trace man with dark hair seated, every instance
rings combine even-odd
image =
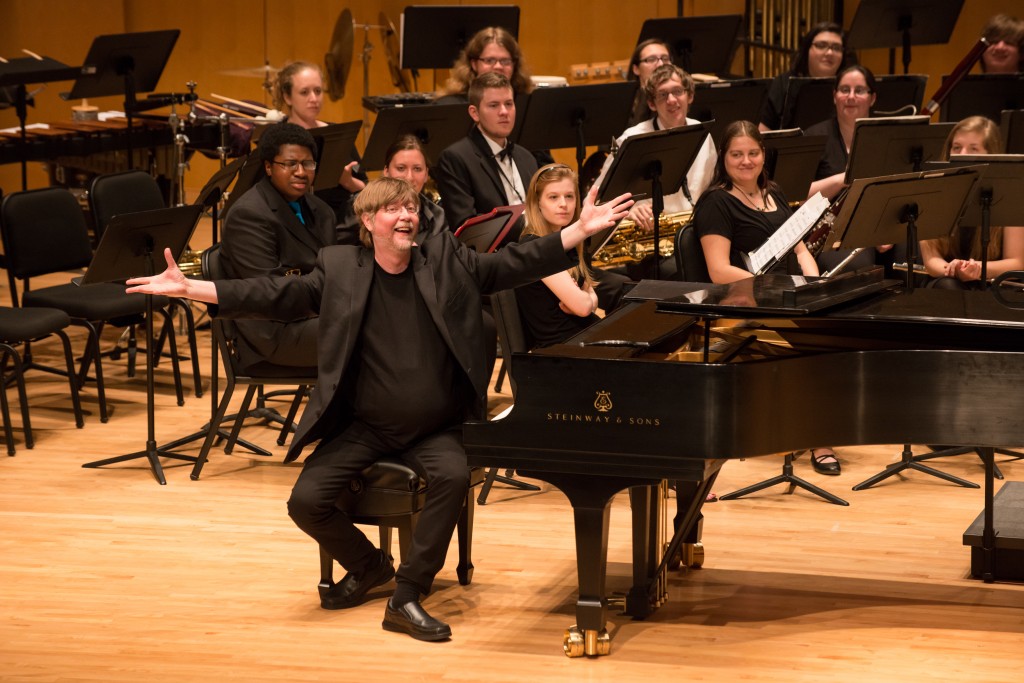
[[[317,143],[306,129],[291,123],[280,123],[267,127],[258,144],[258,154],[266,175],[231,207],[224,222],[221,251],[224,271],[229,278],[304,274],[313,270],[318,252],[322,247],[336,243],[335,214],[331,207],[311,193],[316,171]],[[239,350],[243,363],[248,366],[263,361],[294,367],[315,367],[317,363],[317,317],[287,323],[262,320],[241,320],[237,326],[242,339]]]
[[[512,86],[503,74],[492,71],[477,76],[470,85],[468,111],[475,125],[466,137],[452,144],[440,154],[435,172],[435,179],[450,229],[455,231],[469,218],[486,213],[499,206],[523,204],[530,180],[539,167],[532,153],[509,139],[516,122],[516,108]],[[521,230],[521,222],[512,231],[516,239]]]
[[[167,270],[157,276],[130,280],[128,291],[176,296],[210,303],[212,316],[282,320],[321,315],[318,384],[302,417],[286,459],[293,461],[308,444],[320,440],[299,476],[287,505],[291,518],[349,572],[321,602],[326,609],[348,608],[362,603],[370,589],[396,578],[396,588],[385,609],[383,628],[431,642],[451,637],[449,625],[429,615],[420,604],[442,566],[468,490],[469,472],[462,442],[462,422],[483,417],[489,378],[485,373],[482,337],[481,294],[513,288],[565,269],[573,263],[567,253],[585,238],[620,221],[632,203],[626,194],[597,207],[593,192],[585,202],[578,221],[556,233],[485,255],[462,246],[450,232],[435,232],[418,243],[419,193],[403,179],[383,177],[370,182],[355,201],[365,247],[341,245],[323,248],[311,273],[300,276],[210,282],[185,279],[166,249]],[[334,504],[339,494],[363,469],[385,455],[396,455],[427,478],[428,490],[409,551],[396,572],[389,555],[378,548]]]

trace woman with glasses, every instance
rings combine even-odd
[[[562,342],[597,321],[598,300],[594,288],[594,280],[585,260],[581,244],[577,248],[578,263],[571,268],[515,290],[516,299],[531,347],[543,347]],[[565,164],[550,164],[540,169],[534,174],[527,192],[525,206],[526,224],[519,242],[524,243],[558,231],[578,220],[580,213],[580,204],[576,173]]]
[[[931,279],[928,286],[945,289],[972,289],[980,287],[982,251],[980,227],[956,227],[950,237],[920,242],[922,260]],[[962,154],[1002,154],[1002,143],[999,128],[993,121],[981,116],[973,116],[960,121],[949,134],[943,152],[943,159]],[[987,252],[986,276],[989,280],[1007,271],[1024,269],[1024,227],[1018,226],[991,227]]]
[[[980,63],[982,71],[989,74],[1006,73],[1016,73],[1024,71],[1024,21],[1015,17],[1005,14],[997,14],[989,20],[983,30],[983,36],[989,41],[989,46],[983,54]]]
[[[305,61],[295,61],[288,64],[278,72],[272,91],[273,105],[285,114],[285,120],[306,129],[313,129],[329,125],[318,119],[323,105],[323,74],[319,66]],[[353,195],[365,185],[366,176],[355,173],[358,166],[358,154],[353,146],[352,152],[355,160],[346,165],[336,187],[325,188],[317,192],[317,196],[329,204],[334,211],[338,227],[339,237],[358,232],[357,222],[351,210]]]
[[[668,44],[657,38],[652,38],[643,41],[636,46],[630,60],[627,80],[637,80],[639,85],[634,103],[633,112],[629,121],[629,126],[635,125],[650,117],[650,112],[645,91],[645,87],[650,77],[659,66],[673,64],[674,60],[671,49]]]
[[[450,76],[439,96],[438,103],[466,102],[470,83],[479,75],[493,71],[503,74],[509,81],[516,95],[530,93],[533,87],[529,71],[525,64],[519,45],[511,33],[500,27],[487,27],[477,32],[466,45],[452,66]]]
[[[772,82],[761,110],[759,126],[760,131],[774,130],[781,127],[784,102],[790,78],[795,77],[809,77],[832,78],[841,70],[857,63],[856,54],[846,45],[846,37],[839,25],[829,22],[816,25],[802,38],[791,69],[775,78]]]
[[[660,130],[667,130],[699,123],[696,119],[688,118],[688,112],[693,100],[695,90],[693,77],[674,64],[661,64],[648,76],[643,92],[648,114],[645,120],[625,130],[616,141],[617,146],[633,136]],[[681,188],[665,188],[664,209],[665,214],[675,214],[691,210],[711,180],[718,157],[713,141],[708,135],[688,172]],[[648,198],[636,202],[629,212],[629,217],[637,226],[646,231],[653,231],[653,217],[652,200]],[[659,266],[659,274],[662,279],[673,279],[676,267],[674,259],[663,259]],[[637,280],[650,275],[650,263],[646,262],[629,274]],[[612,164],[614,158],[609,156],[595,184],[599,187]]]
[[[865,67],[856,65],[845,68],[837,75],[833,91],[835,114],[832,118],[809,127],[803,132],[807,136],[827,136],[826,144],[819,162],[814,181],[810,186],[808,198],[818,192],[830,200],[835,199],[845,186],[845,176],[857,119],[869,118],[876,99],[876,82],[873,73]],[[879,252],[888,251],[885,247],[863,249],[843,267],[850,271],[876,264]],[[849,256],[851,249],[821,251],[817,259],[819,268],[824,272],[832,269]]]

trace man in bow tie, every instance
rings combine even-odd
[[[438,160],[435,180],[450,229],[455,230],[468,219],[501,206],[523,204],[531,178],[539,167],[532,153],[509,140],[516,118],[515,100],[511,85],[505,76],[497,72],[487,72],[474,79],[468,93],[470,116],[476,124],[467,136],[445,149]],[[512,229],[513,240],[519,235],[521,224]]]

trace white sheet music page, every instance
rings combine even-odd
[[[830,206],[830,202],[818,192],[806,201],[762,246],[748,254],[746,259],[752,273],[757,274],[762,274],[765,268],[773,263],[795,246],[799,240],[803,238]]]

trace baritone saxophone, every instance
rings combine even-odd
[[[632,263],[639,263],[646,257],[654,254],[655,250],[653,231],[648,232],[637,226],[632,219],[623,219],[611,236],[592,256],[592,264],[599,268],[609,268]],[[692,210],[679,212],[662,214],[659,220],[659,238],[657,248],[658,254],[662,257],[672,257],[674,253],[675,234],[692,218]]]

